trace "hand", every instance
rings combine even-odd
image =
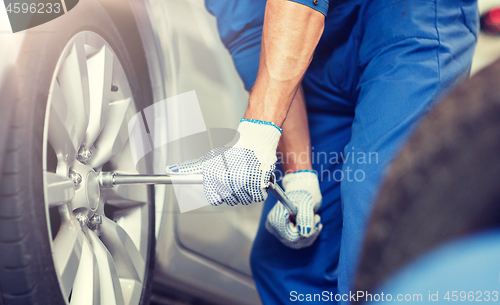
[[[167,166],[167,173],[171,175],[194,174],[203,174],[203,182],[205,195],[209,203],[217,206],[224,202],[231,206],[237,205],[239,203],[247,205],[253,202],[263,202],[267,197],[267,190],[271,173],[275,170],[276,151],[281,133],[281,129],[272,123],[260,121],[243,119],[238,127],[239,139],[233,147],[220,147],[212,150],[204,156],[198,159]]]
[[[309,171],[301,171],[288,174],[283,178],[283,186],[288,198],[297,205],[296,225],[289,220],[289,211],[278,201],[268,214],[266,224],[266,229],[285,245],[291,248],[298,249],[312,245],[319,235],[322,229],[321,219],[319,215],[315,214],[321,205],[322,196],[319,187],[319,182],[316,174]]]

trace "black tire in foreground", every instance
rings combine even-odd
[[[68,41],[79,32],[87,31],[95,33],[102,37],[115,53],[123,68],[131,90],[136,109],[141,110],[151,104],[151,89],[139,86],[138,77],[149,77],[145,75],[136,75],[131,59],[117,29],[106,12],[98,2],[93,0],[85,0],[68,13],[48,23],[27,31],[26,38],[17,65],[18,82],[20,95],[16,102],[10,126],[5,156],[1,170],[0,201],[0,304],[11,305],[16,304],[45,304],[50,305],[67,304],[71,298],[65,300],[56,272],[51,246],[51,218],[45,205],[44,200],[44,130],[48,96],[52,78],[60,55]],[[138,304],[148,304],[151,291],[154,259],[154,212],[153,189],[148,187],[148,203],[147,254],[145,260],[145,272]]]
[[[394,162],[374,207],[372,217],[368,227],[354,291],[371,291],[381,284],[402,267],[423,254],[445,242],[464,235],[486,229],[500,226],[500,63],[499,60],[454,89],[447,97],[437,105],[423,121]]]

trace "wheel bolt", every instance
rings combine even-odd
[[[101,215],[94,214],[90,219],[88,223],[88,227],[92,230],[96,230],[98,226],[102,224],[103,220],[103,216]]]
[[[82,176],[78,173],[74,171],[70,171],[69,177],[73,182],[75,186],[78,186],[82,181]]]
[[[87,216],[82,214],[78,214],[77,213],[76,218],[80,224],[82,228],[83,227],[86,225],[87,225],[88,221],[89,221]]]
[[[83,163],[84,163],[88,162],[91,158],[92,156],[92,152],[90,149],[83,147],[78,151],[77,160],[79,161]]]
[[[89,224],[94,225],[98,225],[102,224],[103,219],[101,215],[94,214],[91,218],[89,222]]]

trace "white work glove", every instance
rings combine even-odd
[[[278,201],[268,214],[266,224],[266,229],[285,245],[291,248],[298,249],[312,245],[320,233],[322,229],[321,219],[319,215],[315,214],[321,206],[322,197],[319,187],[319,182],[316,173],[309,171],[301,171],[285,175],[282,182],[286,195],[297,207],[296,224],[292,223],[289,218],[289,213],[282,203]]]
[[[282,130],[272,123],[254,120],[242,119],[238,128],[239,138],[236,144],[231,147],[220,147],[212,150],[204,156],[198,159],[167,166],[167,173],[171,175],[194,174],[203,174],[204,193],[209,203],[216,206],[224,202],[231,206],[237,205],[239,203],[246,205],[255,202],[263,202],[267,197],[267,189],[271,173],[275,170],[276,151]]]

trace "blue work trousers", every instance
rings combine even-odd
[[[317,241],[310,247],[298,250],[291,249],[283,245],[267,231],[264,224],[268,213],[277,201],[272,195],[265,201],[258,233],[254,243],[251,258],[252,271],[263,304],[292,304],[308,298],[349,301],[349,294],[355,273],[366,226],[378,190],[391,161],[418,122],[448,90],[463,78],[468,77],[478,29],[477,1],[439,0],[372,0],[330,1],[324,32],[302,83],[305,94],[310,131],[313,169],[318,173],[323,200],[320,212],[323,229]],[[216,16],[222,40],[232,55],[235,65],[247,88],[251,88],[255,80],[258,68],[265,0],[206,0],[207,8]]]

